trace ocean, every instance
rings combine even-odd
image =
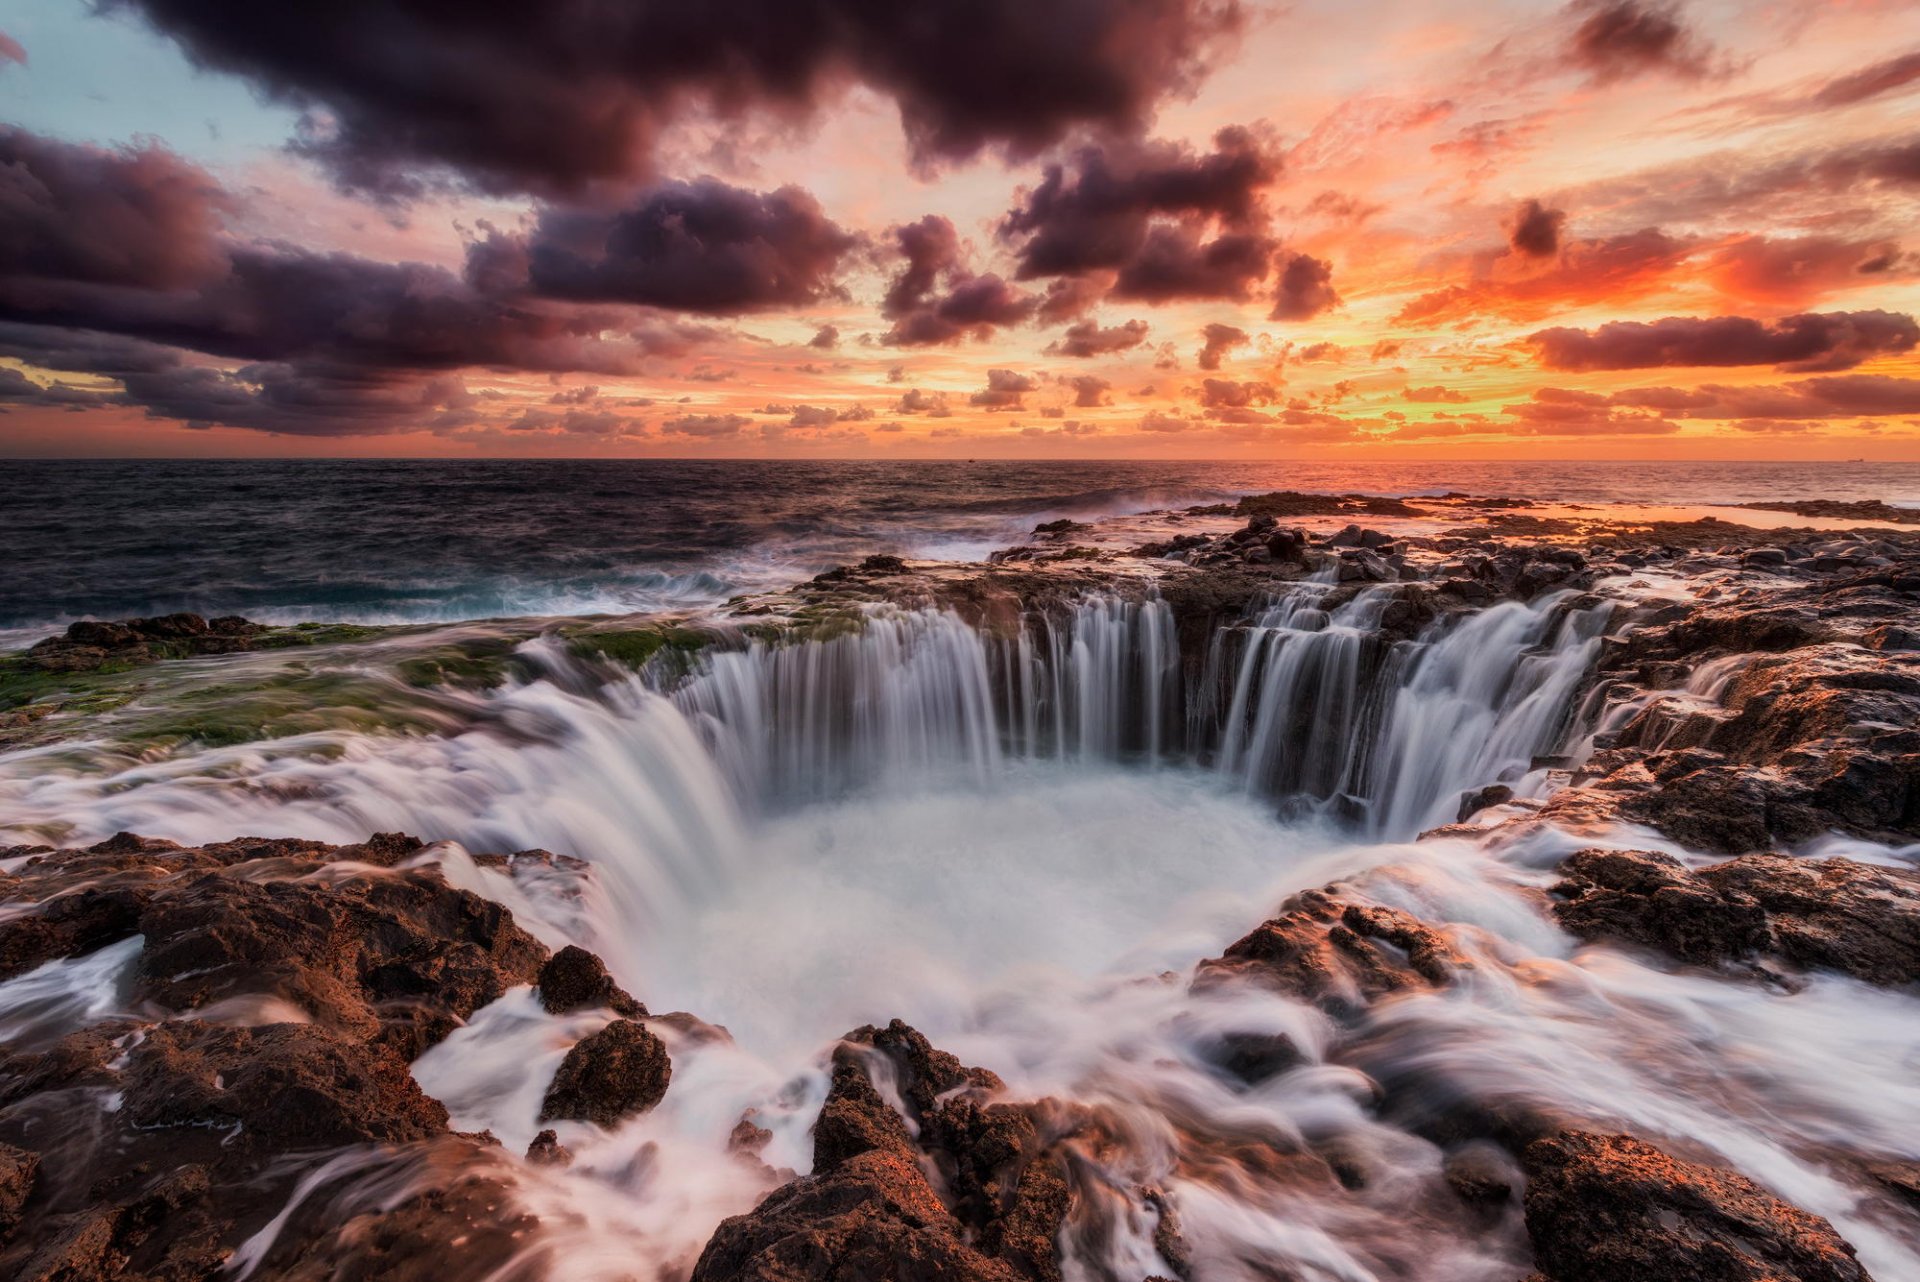
[[[1871,499],[1920,504],[1920,463],[1410,463],[657,461],[653,460],[367,461],[12,461],[0,467],[0,634],[35,630],[83,617],[123,617],[186,610],[284,623],[312,620],[407,622],[514,616],[636,612],[713,605],[742,592],[774,588],[875,551],[934,559],[973,559],[1019,540],[1038,522],[1212,502],[1275,489],[1408,496],[1454,491],[1560,501],[1715,504],[1802,498]]]

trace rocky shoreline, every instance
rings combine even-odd
[[[542,944],[503,905],[450,882],[437,847],[391,833],[351,845],[253,837],[197,847],[123,833],[86,848],[0,848],[0,982],[109,959],[119,977],[113,1009],[84,1011],[53,995],[11,1026],[0,1062],[0,1275],[47,1282],[119,1278],[560,1278],[524,1189],[567,1167],[566,1126],[614,1130],[671,1097],[684,1048],[729,1036],[694,1013],[654,1014],[583,947]],[[1556,785],[1542,799],[1487,780],[1429,840],[1522,843],[1548,829],[1577,842],[1636,824],[1691,854],[1590,845],[1556,858],[1537,911],[1572,935],[1786,994],[1827,973],[1906,993],[1920,985],[1920,874],[1909,867],[1796,852],[1833,833],[1896,846],[1920,841],[1920,535],[1746,529],[1713,522],[1608,533],[1523,515],[1430,534],[1378,528],[1425,512],[1284,494],[1194,516],[1226,527],[1123,549],[1086,546],[1069,522],[979,567],[932,567],[879,556],[733,610],[739,624],[828,636],[873,604],[944,606],[989,631],[1097,590],[1164,599],[1183,640],[1205,638],[1275,592],[1311,580],[1337,600],[1386,588],[1379,628],[1389,643],[1437,617],[1565,592],[1571,609],[1612,583],[1662,585],[1629,599],[1584,689],[1591,743],[1569,760],[1537,762]],[[1118,1282],[1203,1276],[1206,1245],[1183,1233],[1178,1194],[1156,1185],[1116,1187],[1095,1160],[1130,1123],[1081,1101],[1018,1097],[989,1066],[969,1068],[900,1021],[852,1030],[833,1047],[806,1174],[768,1168],[754,1118],[733,1118],[736,1157],[772,1189],[668,1274],[700,1282],[898,1279],[1060,1282],[1062,1243],[1096,1244],[1121,1227],[1152,1244],[1153,1260]],[[1446,1155],[1418,1193],[1428,1223],[1510,1244],[1513,1281],[1859,1282],[1869,1276],[1834,1226],[1729,1168],[1704,1146],[1620,1133],[1614,1120],[1467,1098],[1423,1114],[1428,1082],[1377,1074],[1375,1113],[1423,1118],[1409,1125]],[[1476,962],[1458,927],[1379,900],[1361,878],[1301,892],[1183,979],[1195,996],[1247,984],[1317,1011],[1334,1031],[1326,1049],[1271,1032],[1222,1032],[1209,1052],[1220,1083],[1244,1091],[1363,1052],[1378,1014],[1409,996],[1470,981]],[[522,990],[583,1024],[540,1103],[541,1133],[523,1155],[486,1133],[461,1133],[409,1068],[490,1004]],[[180,618],[75,626],[17,660],[35,679],[254,648],[276,633],[241,620]],[[1372,1179],[1364,1156],[1308,1139],[1233,1160],[1280,1185],[1339,1199]],[[1881,1190],[1891,1233],[1920,1236],[1920,1164],[1834,1149],[1822,1159]],[[580,861],[538,850],[477,857],[499,879],[592,878]],[[676,653],[666,640],[623,652],[642,666]]]

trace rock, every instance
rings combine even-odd
[[[589,1121],[610,1129],[625,1119],[653,1108],[665,1094],[671,1079],[671,1062],[663,1043],[639,1022],[619,1018],[575,1045],[566,1055],[543,1100],[538,1121],[569,1120]]]
[[[836,1052],[832,1087],[815,1131],[814,1173],[777,1189],[754,1210],[721,1223],[693,1270],[692,1282],[895,1279],[908,1282],[1059,1282],[1054,1245],[1070,1201],[1063,1171],[1025,1110],[989,1100],[999,1080],[985,1071],[967,1068],[897,1020],[883,1029],[858,1028]],[[878,1056],[920,1133],[918,1139],[877,1090],[869,1073]],[[939,1170],[944,1197],[925,1172]]]
[[[1257,1085],[1306,1062],[1306,1058],[1293,1039],[1284,1033],[1261,1033],[1233,1031],[1222,1035],[1209,1048],[1209,1058],[1230,1076],[1249,1086]]]
[[[1742,564],[1749,568],[1773,569],[1785,567],[1789,560],[1788,553],[1783,549],[1767,547],[1750,549],[1742,555]]]
[[[38,1153],[6,1144],[0,1144],[0,1247],[10,1241],[23,1216],[23,1208],[34,1187],[40,1161]]]
[[[560,1015],[583,1009],[607,1008],[629,1018],[646,1018],[648,1011],[615,982],[598,956],[578,946],[568,945],[552,956],[540,970],[537,982],[542,1007],[551,1014]]]
[[[71,624],[62,636],[47,638],[28,648],[23,657],[28,666],[55,672],[81,672],[97,670],[111,663],[118,668],[141,665],[165,659],[248,650],[268,630],[237,616],[225,616],[210,624],[198,614],[180,613],[152,618],[127,619],[116,622],[87,620]]]
[[[1296,894],[1282,906],[1280,914],[1229,947],[1221,957],[1200,963],[1195,983],[1204,986],[1237,974],[1317,1005],[1337,1018],[1353,1018],[1378,997],[1412,988],[1445,986],[1455,971],[1469,964],[1435,931],[1402,911],[1346,900],[1332,887]]]
[[[1733,1171],[1682,1162],[1634,1138],[1569,1131],[1531,1143],[1522,1156],[1526,1173],[1525,1221],[1541,1274],[1551,1282],[1839,1282],[1872,1282],[1828,1221],[1787,1204]]]
[[[1625,939],[1655,947],[1684,961],[1707,965],[1751,958],[1769,945],[1767,914],[1747,896],[1726,896],[1693,878],[1677,860],[1652,852],[1593,849],[1577,852],[1562,863],[1562,882],[1555,887],[1554,914],[1569,931],[1582,937]]]
[[[557,1131],[544,1128],[530,1143],[525,1155],[527,1161],[535,1165],[565,1167],[572,1163],[573,1153],[558,1141]]]
[[[1465,823],[1479,811],[1511,801],[1514,795],[1512,788],[1503,784],[1491,784],[1477,790],[1464,794],[1458,812],[1456,822]]]
[[[1495,1212],[1512,1201],[1522,1182],[1520,1169],[1503,1148],[1485,1141],[1474,1141],[1447,1156],[1443,1165],[1443,1176],[1447,1184],[1468,1205],[1481,1212]]]

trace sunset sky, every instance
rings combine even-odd
[[[739,0],[696,5],[190,0],[13,0],[0,25],[0,455],[1920,459],[1920,5],[1911,0],[1302,1],[1291,5],[1208,0]]]

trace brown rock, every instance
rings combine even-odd
[[[1523,1157],[1528,1181],[1524,1212],[1538,1267],[1549,1282],[1843,1282],[1872,1282],[1848,1245],[1826,1220],[1786,1204],[1732,1171],[1680,1161],[1632,1137],[1569,1131],[1530,1144]]]
[[[608,1008],[630,1018],[645,1018],[649,1012],[615,982],[598,956],[578,946],[568,945],[552,956],[540,970],[538,984],[541,1003],[549,1013],[559,1015],[582,1009]]]
[[[576,1044],[567,1054],[544,1098],[539,1121],[582,1120],[612,1129],[626,1118],[650,1110],[664,1095],[671,1079],[671,1063],[664,1044],[641,1023],[620,1018]]]

